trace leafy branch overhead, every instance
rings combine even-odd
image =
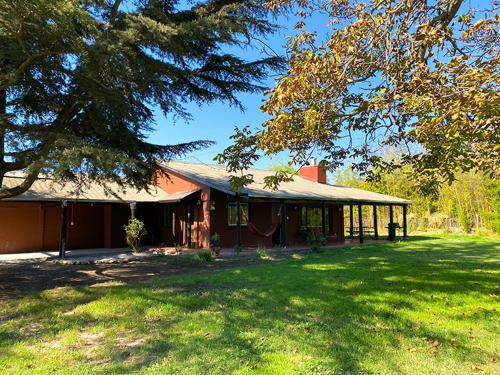
[[[284,151],[290,152],[290,164],[304,165],[312,151],[323,156],[330,168],[335,169],[346,161],[354,161],[355,168],[365,173],[411,164],[414,177],[422,183],[452,181],[457,171],[480,170],[498,179],[500,154],[499,35],[500,18],[496,2],[488,2],[485,9],[474,8],[475,2],[448,0],[429,2],[417,0],[356,1],[352,0],[317,1],[269,0],[266,6],[275,11],[296,11],[301,20],[295,26],[297,33],[290,40],[288,46],[288,72],[277,80],[262,108],[269,118],[257,132],[248,135],[248,141],[237,138],[235,145],[225,151],[221,159],[234,166],[241,162],[234,147],[253,149],[257,154],[271,155]],[[312,17],[323,13],[328,19],[328,35],[311,30],[308,24]],[[404,153],[398,162],[383,160],[381,156],[389,148],[403,149]],[[247,155],[241,164],[246,167]]]
[[[18,187],[0,189],[0,199],[17,195],[27,190],[40,173],[48,172],[63,180],[83,177],[88,180],[102,182],[109,180],[144,187],[150,179],[158,159],[165,159],[207,146],[211,142],[199,141],[177,145],[157,145],[147,141],[147,134],[155,127],[153,109],[158,106],[166,114],[189,117],[183,106],[188,102],[204,103],[217,100],[240,106],[236,92],[260,92],[263,88],[259,83],[270,69],[277,67],[281,61],[272,57],[250,62],[226,52],[228,46],[245,46],[254,37],[274,30],[260,1],[224,0],[199,1],[186,8],[183,1],[167,0],[115,1],[37,0],[8,0],[0,2],[0,187],[5,173],[22,170],[26,177]]]

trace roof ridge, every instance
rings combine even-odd
[[[167,163],[171,162],[178,163],[196,165],[204,165],[210,167],[212,167],[218,169],[223,169],[227,172],[229,173],[223,164],[219,164],[200,162],[192,162],[183,160],[173,159],[174,160],[165,161],[165,160],[160,163]],[[253,167],[248,169],[246,170],[248,171],[252,171],[252,170],[264,172],[276,172],[270,169],[258,168]]]

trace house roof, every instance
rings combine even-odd
[[[15,201],[50,201],[73,200],[95,202],[105,202],[109,203],[118,202],[175,202],[179,201],[186,196],[191,194],[195,191],[187,191],[170,194],[166,193],[162,189],[152,185],[149,187],[149,191],[143,190],[138,190],[133,187],[121,187],[117,183],[109,182],[106,188],[101,185],[94,183],[89,184],[78,191],[77,184],[69,182],[62,184],[51,178],[46,176],[40,178],[35,181],[28,191],[20,195],[6,200]],[[19,173],[12,173],[4,177],[2,188],[10,188],[19,185],[22,181],[23,175]]]
[[[407,204],[412,203],[408,200],[355,188],[319,183],[305,179],[299,176],[294,176],[293,182],[282,182],[276,191],[264,188],[264,177],[274,174],[273,171],[257,169],[250,169],[245,172],[253,175],[254,182],[245,187],[241,192],[253,198],[264,198],[331,201],[361,203],[386,204]],[[231,174],[227,172],[224,166],[209,164],[192,163],[176,161],[166,161],[161,163],[167,172],[170,170],[186,177],[193,181],[229,194],[234,196],[229,180]]]

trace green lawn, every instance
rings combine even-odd
[[[299,255],[279,260],[264,260],[257,265],[204,274],[163,278],[145,283],[75,288],[59,288],[5,303],[0,308],[0,373],[175,373],[196,374],[226,373],[387,374],[431,374],[500,373],[499,299],[500,279],[500,246],[496,240],[450,236],[409,242],[334,249],[319,254]]]

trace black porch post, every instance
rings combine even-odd
[[[389,205],[389,226],[388,224],[389,232],[389,240],[394,240],[394,230],[393,225],[394,227],[393,216],[393,205]]]
[[[350,225],[349,234],[350,239],[353,239],[353,206],[351,203],[349,206],[350,221]]]
[[[325,202],[322,202],[322,233],[326,238],[326,209]]]
[[[403,205],[402,207],[403,211],[403,239],[405,239],[405,241],[408,237],[407,232],[407,205]]]
[[[241,203],[240,196],[238,193],[236,196],[236,247],[241,250]]]
[[[64,257],[65,259],[66,244],[67,232],[67,201],[63,200],[61,203],[61,216],[60,231],[59,252],[59,258],[63,259]]]
[[[286,247],[287,243],[287,239],[286,222],[286,203],[283,199],[281,209],[281,245],[282,247]]]
[[[192,246],[191,219],[191,202],[188,202],[186,206],[186,219],[187,217],[186,224],[186,228],[187,244],[188,248],[191,248]]]
[[[363,237],[363,230],[362,213],[362,205],[360,204],[358,204],[358,213],[359,231],[359,242],[362,243],[364,242]]]
[[[378,229],[377,212],[377,206],[375,205],[373,205],[373,216],[374,234],[374,239],[378,239]]]

